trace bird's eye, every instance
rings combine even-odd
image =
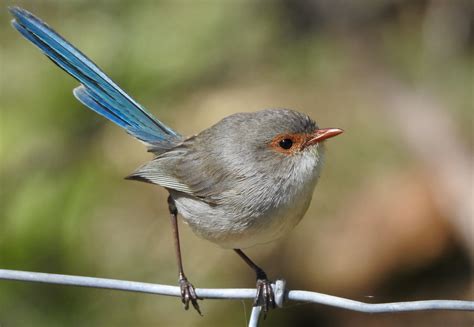
[[[283,139],[279,141],[279,146],[284,149],[286,150],[290,149],[293,145],[293,141],[291,139],[287,138]]]

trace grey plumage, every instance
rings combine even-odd
[[[291,110],[281,109],[271,109],[250,113],[240,113],[229,116],[195,136],[188,138],[179,145],[160,155],[137,170],[128,178],[143,180],[160,185],[168,189],[184,219],[197,234],[224,247],[235,248],[243,248],[273,240],[280,237],[295,226],[304,214],[310,202],[312,191],[318,178],[323,156],[322,144],[318,144],[291,155],[276,152],[268,145],[277,134],[311,134],[317,129],[317,124],[306,115]]]

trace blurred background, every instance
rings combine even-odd
[[[289,289],[313,290],[371,303],[432,299],[473,299],[473,115],[474,13],[472,2],[459,0],[262,1],[93,1],[74,0],[68,1],[3,1],[0,12],[0,146],[0,268],[114,278],[176,285],[177,273],[164,189],[122,179],[151,156],[139,142],[81,105],[70,93],[78,83],[59,69],[9,26],[8,5],[20,5],[42,18],[96,62],[133,97],[169,125],[188,136],[198,132],[231,113],[277,107],[293,108],[311,115],[323,127],[342,127],[346,133],[328,142],[326,165],[307,216],[286,239],[247,250],[247,254],[263,267],[271,278],[285,277]],[[0,326],[245,326],[252,302],[206,300],[200,303],[205,317],[183,310],[179,299],[160,296],[7,281],[0,281]],[[262,326],[472,326],[473,313],[444,311],[369,315],[311,304],[288,303],[284,309],[272,311]],[[181,229],[185,271],[197,288],[254,287],[254,274],[234,253],[197,238],[183,223]]]

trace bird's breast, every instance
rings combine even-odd
[[[287,176],[276,178],[261,178],[261,176],[255,176],[255,180],[248,179],[243,183],[237,184],[222,194],[221,200],[216,204],[210,204],[190,195],[179,192],[170,191],[175,200],[178,211],[196,234],[225,248],[245,248],[275,240],[285,235],[295,227],[304,215],[311,201],[313,191],[317,181],[319,173],[316,163],[309,161],[306,167],[297,167],[298,169],[293,175],[290,171]]]

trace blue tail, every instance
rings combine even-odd
[[[174,146],[182,140],[182,136],[155,118],[129,96],[117,85],[98,67],[88,58],[38,18],[27,11],[18,7],[14,7],[9,10],[15,18],[12,22],[13,27],[17,29],[23,36],[34,44],[57,65],[78,80],[82,85],[74,89],[74,95],[82,103],[94,111],[110,120],[124,129],[130,134],[148,144],[152,152],[161,152]]]

